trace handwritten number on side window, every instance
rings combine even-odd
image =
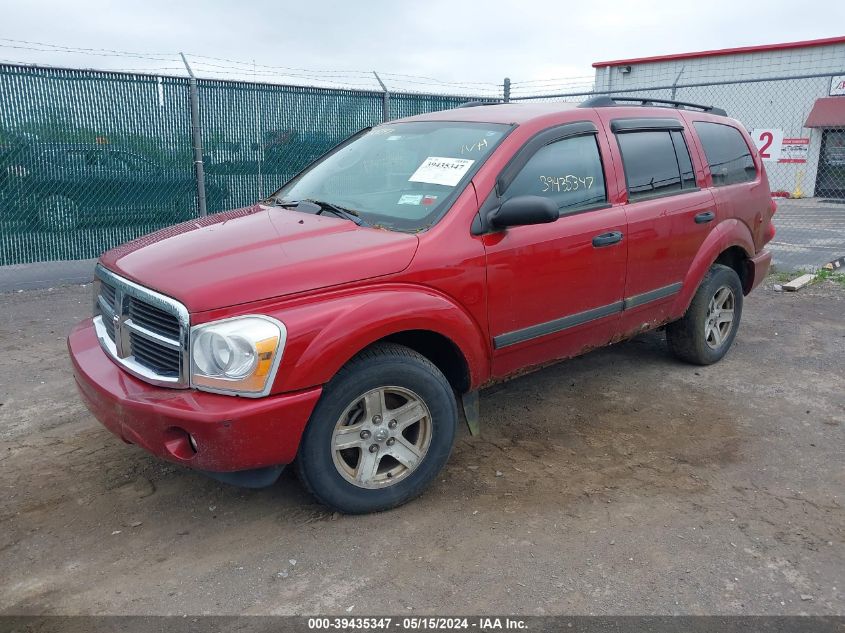
[[[581,177],[570,174],[563,176],[540,176],[539,179],[541,183],[543,193],[550,193],[573,192],[582,189],[591,189],[595,180],[593,176],[589,176]]]

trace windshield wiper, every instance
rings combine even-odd
[[[306,199],[307,201],[320,206],[320,210],[316,214],[318,215],[326,211],[329,211],[343,218],[351,221],[359,226],[365,225],[365,222],[357,211],[340,206],[329,202]]]
[[[305,198],[297,201],[289,201],[274,199],[277,205],[283,207],[297,208],[304,203],[316,206],[315,216],[328,211],[344,219],[351,221],[360,227],[368,224],[360,217],[358,212],[335,204],[330,202]]]

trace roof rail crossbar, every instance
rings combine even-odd
[[[662,104],[669,105],[678,109],[684,109],[691,108],[700,110],[707,113],[723,116],[727,116],[726,112],[723,108],[680,101],[664,99],[635,97],[599,95],[588,99],[579,104],[579,107],[608,107],[620,105],[618,102],[633,102],[643,106],[655,104]]]

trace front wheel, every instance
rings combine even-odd
[[[667,326],[667,339],[671,352],[681,359],[694,364],[705,365],[715,363],[723,357],[731,346],[737,333],[742,313],[743,295],[741,282],[736,272],[727,266],[714,264],[703,279],[687,311],[683,317]]]
[[[342,512],[354,514],[381,511],[401,505],[419,495],[443,467],[449,457],[454,439],[458,415],[454,394],[444,375],[426,358],[406,347],[394,344],[381,344],[361,353],[344,366],[325,388],[302,438],[296,464],[299,478],[320,502]]]

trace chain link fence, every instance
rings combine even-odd
[[[92,258],[107,249],[157,229],[198,216],[198,193],[193,150],[189,78],[6,65],[0,67],[0,265]],[[349,90],[199,79],[197,85],[208,213],[248,205],[274,191],[311,161],[359,129],[393,118],[451,108],[473,99],[465,96],[394,93]]]
[[[721,107],[745,125],[761,151],[773,194],[779,200],[775,220],[777,235],[768,248],[773,251],[775,266],[781,270],[814,270],[835,259],[845,255],[845,128],[826,125],[823,119],[810,120],[818,99],[842,99],[833,103],[845,111],[845,97],[828,97],[833,75],[826,73],[775,78],[752,78],[731,82],[710,82],[638,87],[621,90],[585,91],[514,97],[514,101],[547,101],[580,102],[597,95],[670,100]]]
[[[192,127],[190,78],[0,64],[0,265],[95,257],[104,250],[157,229],[199,215]],[[831,74],[637,86],[620,90],[584,90],[552,94],[532,94],[525,88],[510,100],[579,102],[598,94],[718,105],[747,126],[761,150],[767,153],[766,167],[773,192],[779,199],[776,237],[771,246],[779,269],[813,269],[845,254],[845,128],[808,123],[818,98],[827,97]],[[308,163],[357,130],[390,119],[456,107],[474,96],[402,93],[200,79],[196,83],[199,119],[194,122],[201,130],[206,205],[209,213],[247,205],[273,192]]]
[[[169,223],[193,216],[195,184],[191,159],[190,123],[185,82],[174,78],[64,70],[48,70],[0,66],[0,237],[0,264],[92,257],[107,248]]]

